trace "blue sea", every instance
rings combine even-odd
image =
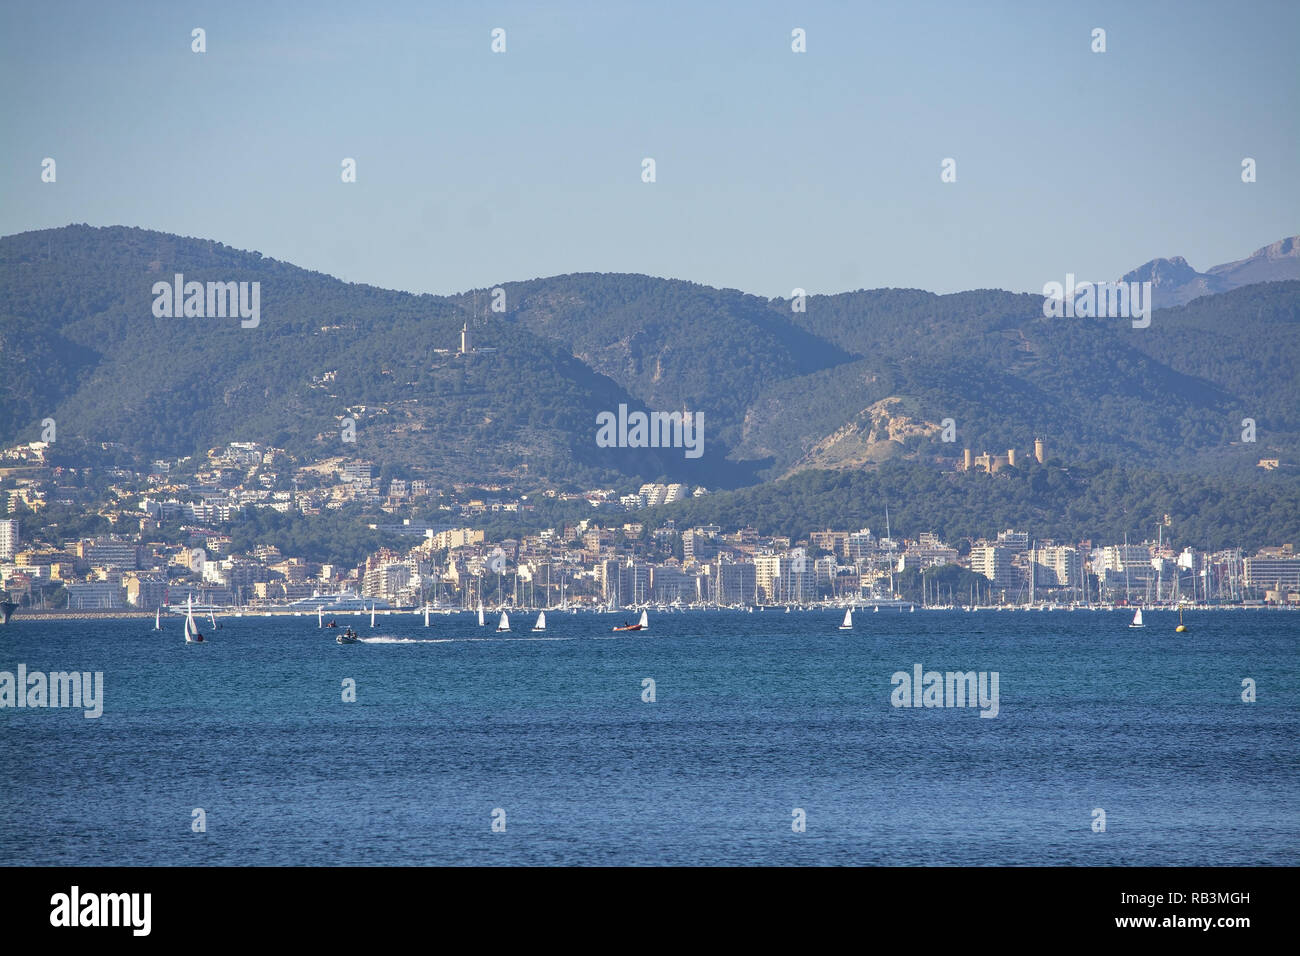
[[[1149,611],[1146,630],[1129,630],[1124,612],[959,612],[857,613],[853,631],[838,631],[842,611],[652,613],[649,632],[614,634],[622,615],[550,613],[546,635],[530,634],[531,616],[514,615],[515,633],[499,636],[467,615],[435,616],[427,630],[416,615],[338,618],[359,628],[365,643],[342,647],[311,618],[226,617],[205,646],[185,646],[179,621],[56,622],[15,619],[0,629],[0,671],[103,671],[103,715],[94,720],[73,709],[0,708],[0,861],[6,864],[163,865],[533,864],[616,865],[1243,865],[1300,863],[1300,612],[1193,612],[1186,635],[1174,634],[1175,614]],[[895,708],[891,674],[923,669],[999,673],[999,714],[983,719],[978,707]],[[1257,701],[1241,700],[1246,677],[1255,682]],[[196,808],[207,828],[195,833]]]

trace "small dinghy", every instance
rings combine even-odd
[[[611,629],[615,632],[627,632],[648,630],[648,612],[643,610],[638,622],[630,625],[625,622],[622,626],[617,626]]]

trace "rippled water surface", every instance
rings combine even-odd
[[[1174,635],[1175,615],[1151,611],[1144,631],[1131,631],[1121,612],[900,612],[859,613],[851,633],[836,629],[842,612],[658,614],[646,634],[611,634],[621,616],[551,613],[544,640],[524,630],[500,637],[465,615],[435,617],[428,629],[413,615],[350,619],[366,642],[342,647],[308,618],[228,617],[207,646],[185,646],[175,619],[155,634],[151,621],[46,623],[16,619],[0,630],[0,671],[103,671],[103,716],[88,720],[77,710],[0,708],[0,860],[7,864],[1279,864],[1300,862],[1300,613],[1195,612],[1187,635]],[[979,708],[892,707],[891,674],[927,670],[998,672],[999,713],[982,719]],[[1241,701],[1245,677],[1257,683],[1258,702]],[[206,812],[206,833],[191,831],[194,808]],[[345,679],[355,680],[356,702],[342,701]],[[806,832],[791,828],[796,807],[806,813]],[[1092,830],[1097,808],[1105,811],[1106,832]],[[491,830],[497,809],[504,811],[505,833]]]

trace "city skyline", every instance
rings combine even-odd
[[[30,476],[8,492],[9,512],[25,511],[38,530],[24,541],[21,519],[0,519],[0,570],[9,600],[28,613],[66,605],[68,611],[104,610],[147,611],[197,597],[202,606],[330,609],[313,598],[334,594],[354,611],[358,597],[388,607],[539,607],[728,606],[903,603],[999,606],[1045,603],[1075,606],[1115,605],[1193,603],[1300,604],[1300,559],[1291,543],[1267,545],[1247,555],[1239,545],[1204,550],[1176,540],[1169,514],[1156,523],[1154,536],[1121,541],[1043,537],[1031,525],[946,540],[930,530],[888,528],[878,529],[825,528],[796,537],[710,523],[681,527],[656,509],[708,493],[682,484],[645,483],[634,495],[599,489],[548,496],[589,506],[588,516],[510,533],[487,533],[477,520],[491,513],[520,515],[534,507],[528,495],[512,489],[439,488],[421,479],[392,478],[381,488],[372,461],[340,459],[314,488],[271,491],[286,460],[282,450],[236,441],[212,452],[202,465],[188,465],[157,461],[147,475],[112,468],[113,483],[96,506],[114,529],[58,544],[49,542],[39,512],[62,494],[56,478],[75,469],[54,468],[49,497]],[[335,509],[360,522],[367,510],[392,518],[367,526],[389,542],[367,550],[361,563],[327,559],[310,549],[235,545],[240,525],[260,509],[317,517]],[[40,463],[49,445],[34,443],[4,452],[9,460]],[[1016,469],[1001,456],[1003,463],[983,462],[990,474]],[[1043,467],[1047,443],[1036,441],[1033,461]],[[971,471],[969,461],[957,461],[952,474]],[[420,540],[397,547],[400,538]]]

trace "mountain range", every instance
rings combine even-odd
[[[1300,237],[1289,237],[1260,248],[1246,258],[1212,267],[1204,272],[1198,272],[1181,256],[1154,259],[1124,275],[1121,281],[1151,281],[1155,308],[1164,308],[1184,304],[1202,296],[1215,294],[1252,284],[1300,279]]]
[[[739,488],[813,468],[862,469],[896,458],[925,462],[957,459],[962,449],[1027,452],[1039,436],[1057,460],[1137,461],[1170,472],[1246,473],[1263,457],[1295,462],[1300,451],[1300,273],[1296,238],[1281,240],[1244,259],[1197,274],[1180,259],[1154,260],[1124,277],[1156,281],[1159,308],[1149,328],[1135,329],[1124,319],[1044,318],[1042,296],[985,289],[946,295],[903,289],[859,290],[794,302],[643,275],[586,273],[501,283],[502,297],[482,288],[454,296],[416,295],[350,283],[220,243],[134,228],[76,225],[0,238],[0,442],[36,440],[43,418],[55,418],[61,440],[119,444],[143,457],[187,455],[238,439],[270,442],[305,460],[359,456],[435,480],[570,487],[660,479]],[[601,448],[595,444],[596,414],[619,408],[695,412],[704,422],[704,456],[692,461],[677,448]],[[189,282],[260,282],[261,322],[252,329],[231,318],[158,318],[153,287],[179,273]],[[470,331],[472,354],[459,355],[461,327]],[[1243,420],[1255,422],[1256,442],[1243,442]],[[356,442],[343,441],[343,423],[356,422]]]

